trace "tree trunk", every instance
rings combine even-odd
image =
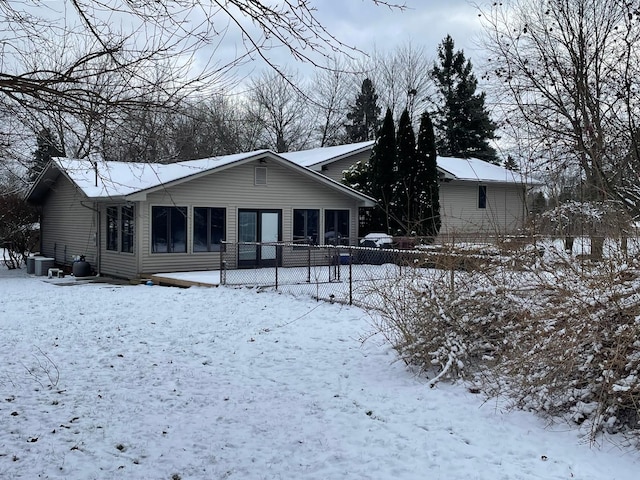
[[[603,255],[604,236],[592,235],[591,238],[591,253],[590,258],[593,260],[598,260],[602,259]]]
[[[573,250],[574,239],[576,239],[572,236],[568,235],[566,235],[564,239],[565,251],[566,253],[571,254]]]

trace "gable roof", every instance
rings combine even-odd
[[[167,164],[103,161],[94,161],[87,159],[54,158],[40,175],[27,194],[27,200],[36,203],[44,198],[47,191],[60,174],[64,175],[90,199],[101,200],[116,199],[139,200],[144,198],[145,194],[190,180],[194,178],[259,159],[268,159],[281,164],[345,194],[354,197],[368,205],[374,205],[373,199],[351,188],[334,181],[316,172],[296,164],[268,150],[256,151]]]
[[[299,165],[309,168],[316,168],[371,149],[375,142],[373,141],[362,142],[336,146],[328,147],[323,147],[293,152],[280,153],[279,155]]]
[[[445,180],[454,180],[493,183],[538,185],[540,182],[532,178],[494,164],[475,158],[466,158],[445,157],[437,156],[437,168]],[[332,147],[324,147],[301,151],[281,153],[280,155],[299,165],[316,170],[321,170],[322,166],[327,165],[339,160],[367,151],[372,151],[375,141],[368,141]]]
[[[540,183],[538,181],[522,174],[488,162],[475,158],[467,158],[443,157],[437,156],[437,165],[440,172],[445,180],[452,180],[469,181],[491,183],[524,184],[532,185]]]

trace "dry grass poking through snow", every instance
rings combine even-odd
[[[593,263],[580,263],[570,257],[550,251],[528,268],[518,269],[495,265],[469,272],[452,272],[417,269],[401,280],[374,286],[369,296],[380,300],[372,314],[380,330],[393,345],[404,361],[432,377],[432,384],[444,378],[463,378],[473,381],[474,387],[490,396],[509,396],[514,406],[589,426],[592,440],[601,432],[615,433],[624,432],[637,442],[640,437],[640,280],[637,264],[614,259]]]

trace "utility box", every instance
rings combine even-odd
[[[46,257],[34,257],[35,262],[34,267],[34,274],[37,276],[43,276],[48,275],[48,270],[54,267],[55,259]]]
[[[34,274],[35,272],[35,261],[36,257],[32,256],[28,256],[26,261],[27,273],[28,274]]]

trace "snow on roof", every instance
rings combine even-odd
[[[437,162],[438,168],[444,171],[447,177],[458,180],[505,183],[530,184],[537,183],[537,181],[521,174],[497,165],[475,158],[468,158],[468,159],[449,157],[437,157]]]
[[[521,174],[476,158],[467,159],[450,157],[437,157],[438,168],[445,172],[447,178],[459,180],[503,183],[532,184],[538,183],[537,181]],[[310,168],[354,154],[373,146],[375,141],[369,141],[330,147],[325,147],[293,152],[280,153],[279,155],[299,165]]]
[[[59,158],[53,159],[58,167],[90,198],[104,198],[124,196],[152,188],[200,173],[216,169],[229,164],[270,152],[267,149],[251,152],[215,157],[198,160],[192,160],[169,164],[158,164],[103,161],[92,162],[88,159],[79,159]]]
[[[280,153],[279,155],[301,166],[308,167],[332,160],[337,160],[338,158],[353,154],[373,146],[374,141],[361,142],[337,146],[316,148],[302,151]]]

